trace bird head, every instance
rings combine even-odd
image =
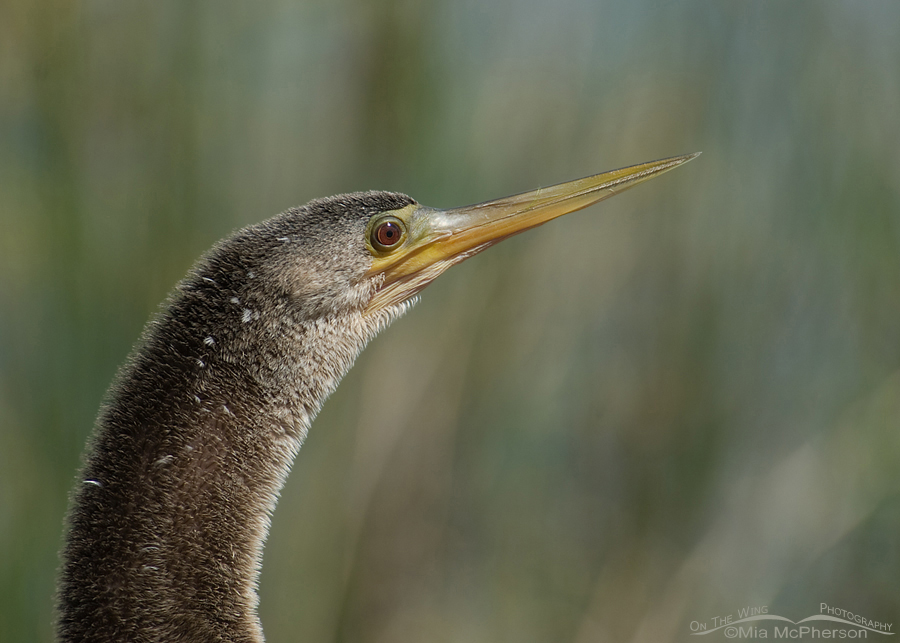
[[[279,291],[303,303],[303,315],[312,319],[352,312],[376,322],[379,318],[388,321],[405,309],[418,293],[448,268],[509,237],[535,227],[567,213],[582,209],[689,161],[695,154],[645,163],[462,208],[438,209],[421,205],[406,195],[387,192],[363,192],[316,200],[240,232],[230,243],[231,248],[241,248],[241,264],[255,264],[257,275],[277,284]]]

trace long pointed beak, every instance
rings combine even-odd
[[[415,205],[387,214],[401,221],[406,230],[403,241],[389,251],[372,250],[375,257],[369,275],[384,275],[379,289],[366,310],[371,311],[399,303],[412,297],[448,268],[511,236],[538,226],[565,214],[582,209],[677,167],[697,157],[699,152],[636,165],[500,199],[454,209],[441,210]]]

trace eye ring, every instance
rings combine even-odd
[[[406,231],[405,224],[399,219],[395,217],[390,216],[379,219],[372,225],[369,236],[369,240],[373,248],[380,252],[390,252],[394,250],[402,244],[406,237]]]

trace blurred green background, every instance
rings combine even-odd
[[[507,242],[446,274],[424,293],[421,303],[371,345],[315,423],[284,491],[269,540],[261,584],[261,615],[269,641],[352,641],[591,642],[689,640],[690,624],[755,604],[797,621],[827,603],[900,626],[900,7],[897,2],[539,1],[114,2],[110,0],[5,0],[0,6],[0,641],[51,641],[54,575],[67,496],[101,397],[149,315],[201,252],[230,231],[321,195],[374,188],[404,191],[430,206],[458,206],[668,155],[704,151],[693,163],[603,204]]]

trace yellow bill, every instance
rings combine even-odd
[[[582,209],[681,165],[700,155],[696,153],[636,165],[500,199],[454,209],[442,210],[416,205],[374,216],[368,226],[366,238],[374,259],[369,275],[384,277],[378,290],[366,310],[373,311],[402,302],[415,295],[448,268],[511,236],[538,226],[565,214]]]

